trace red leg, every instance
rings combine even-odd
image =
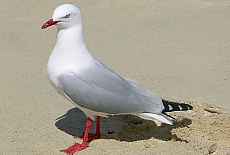
[[[92,125],[92,120],[89,118],[87,118],[86,127],[85,133],[83,139],[82,143],[81,144],[77,143],[76,143],[72,146],[71,146],[68,148],[64,150],[60,150],[63,152],[67,153],[68,155],[72,155],[76,152],[80,151],[86,148],[88,144],[88,137],[91,125]]]
[[[100,132],[100,116],[96,116],[96,135],[98,135],[99,136],[98,139],[100,137],[101,133]]]
[[[96,133],[95,134],[91,133],[89,133],[88,138],[88,143],[94,140],[99,138],[101,134],[100,131],[100,116],[96,116]],[[84,139],[84,137],[83,136],[79,136],[80,139]]]

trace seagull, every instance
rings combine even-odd
[[[57,25],[57,35],[56,44],[48,60],[47,71],[48,77],[52,85],[57,91],[61,95],[69,101],[73,103],[79,109],[84,112],[87,118],[86,127],[81,144],[77,143],[62,151],[70,155],[71,155],[86,148],[90,141],[99,138],[101,134],[100,129],[100,117],[107,117],[113,115],[121,115],[128,114],[151,120],[157,119],[164,123],[172,125],[172,121],[165,112],[185,110],[191,110],[192,106],[185,104],[175,104],[168,102],[163,102],[161,98],[154,93],[140,86],[131,80],[123,77],[118,74],[91,55],[88,50],[83,39],[83,35],[82,31],[83,25],[82,15],[79,8],[71,4],[64,4],[59,6],[54,10],[52,18],[42,25],[41,29],[47,28],[53,25]],[[96,133],[89,133],[92,121],[96,121]]]

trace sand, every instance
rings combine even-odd
[[[199,0],[187,1],[131,0],[123,1],[119,0],[84,0],[72,1],[68,0],[64,3],[72,3],[80,7],[84,17],[84,36],[87,46],[93,55],[122,75],[136,80],[143,86],[153,91],[163,98],[177,102],[183,102],[193,105],[194,110],[185,112],[178,112],[170,113],[175,117],[180,119],[190,127],[184,127],[178,123],[172,126],[151,121],[144,120],[131,116],[116,116],[102,119],[101,127],[102,133],[101,138],[90,143],[88,148],[78,154],[164,154],[212,154],[223,155],[230,154],[230,105],[229,101],[230,85],[230,54],[229,50],[230,44],[229,35],[230,0]],[[56,28],[52,27],[45,30],[40,29],[41,25],[51,17],[54,9],[64,1],[37,1],[27,0],[22,2],[14,0],[10,1],[0,0],[1,7],[0,12],[1,21],[0,68],[0,106],[0,119],[1,123],[0,130],[0,154],[5,155],[18,154],[25,155],[64,154],[58,151],[65,148],[80,140],[74,137],[81,135],[85,127],[86,116],[54,91],[46,76],[46,63],[55,43]]]

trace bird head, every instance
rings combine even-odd
[[[44,29],[53,25],[57,25],[59,29],[64,29],[77,26],[78,25],[82,25],[82,16],[79,8],[71,4],[64,4],[59,6],[54,10],[52,18],[46,22],[42,25],[41,29]]]

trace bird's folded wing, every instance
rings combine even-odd
[[[156,112],[159,113],[163,110],[163,105],[158,97],[154,94],[148,91],[143,88],[132,83],[123,78],[112,71],[105,68],[96,66],[96,67],[85,70],[80,73],[76,74],[72,73],[68,75],[63,75],[59,76],[59,86],[71,100],[80,106],[97,112],[103,112],[111,114],[128,113]]]

